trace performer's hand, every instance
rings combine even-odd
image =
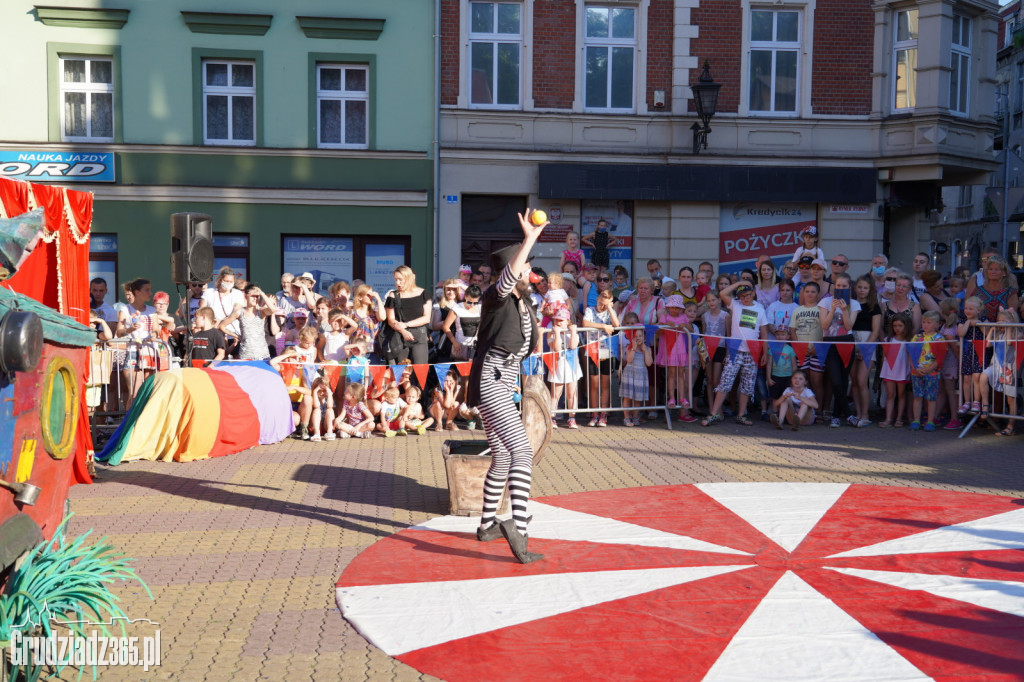
[[[517,214],[525,237],[530,238],[537,239],[543,231],[550,221],[546,221],[538,226],[533,224],[529,219],[532,214],[531,208],[527,208],[524,213]]]

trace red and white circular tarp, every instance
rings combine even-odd
[[[745,680],[825,680],[1024,679],[1024,499],[922,489],[859,485],[799,483],[711,483],[573,494],[531,500],[530,549],[546,557],[528,566],[515,562],[504,539],[482,544],[475,539],[476,518],[440,517],[377,542],[352,561],[337,584],[337,600],[345,617],[375,646],[416,669],[447,680],[604,679]]]

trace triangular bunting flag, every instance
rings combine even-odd
[[[618,333],[608,337],[607,343],[612,356],[620,359],[622,350],[621,345],[621,338]]]
[[[724,341],[730,361],[734,360],[739,348],[741,341],[740,339],[732,338],[726,338]]]
[[[930,344],[931,351],[936,360],[936,367],[941,369],[944,363],[946,355],[949,349],[949,342],[945,341],[934,343]]]
[[[522,364],[523,370],[523,374],[529,376],[538,374],[542,374],[542,368],[541,358],[536,355],[530,355],[525,358]]]
[[[279,371],[286,385],[290,385],[297,374],[299,367],[297,364],[289,362],[284,362],[279,365]]]
[[[362,383],[365,379],[365,365],[357,364],[349,364],[347,367],[347,380],[351,383]]]
[[[673,330],[663,330],[661,342],[665,344],[665,352],[670,355],[679,337],[679,333]]]
[[[332,392],[335,391],[341,379],[343,372],[343,366],[336,364],[325,364],[323,367],[324,374],[328,381]]]
[[[451,367],[451,363],[439,363],[434,365],[434,370],[437,378],[442,385],[449,372]]]
[[[747,340],[746,345],[748,350],[755,362],[759,362],[762,353],[763,343],[761,340]]]
[[[882,343],[883,351],[887,363],[890,369],[894,369],[898,358],[902,350],[902,344],[897,342]]]
[[[397,365],[391,365],[390,368],[395,381],[395,382],[400,384],[405,373],[406,369],[410,365],[399,364]]]
[[[209,361],[200,359],[191,359],[191,366],[194,368],[204,368]]]
[[[385,365],[370,365],[370,372],[373,384],[381,388],[385,387],[389,373],[389,368]]]
[[[818,360],[821,364],[823,366],[826,362],[829,349],[832,344],[828,342],[812,342]]]
[[[722,340],[722,337],[712,336],[703,336],[705,345],[709,358],[713,358]]]
[[[793,349],[798,361],[798,364],[802,365],[805,360],[809,345],[807,342],[792,341],[790,344]]]
[[[773,340],[768,340],[768,345],[774,364],[779,362],[787,344],[783,341]]]
[[[312,387],[313,383],[317,376],[317,365],[312,363],[304,363],[302,366],[304,382],[306,387]]]
[[[909,356],[909,360],[913,368],[916,369],[920,361],[923,349],[925,344],[921,342],[907,342],[906,347]]]
[[[1015,360],[1016,370],[1019,371],[1021,367],[1022,361],[1024,358],[1024,341],[1020,340],[1015,341]]]
[[[648,346],[653,346],[655,337],[655,335],[660,328],[656,325],[644,325],[645,337],[645,341]]]
[[[868,365],[872,362],[877,348],[877,342],[862,342],[857,345],[865,364]]]
[[[993,341],[992,343],[995,359],[1001,367],[1005,363],[1006,349],[1006,341],[1001,340],[999,341]]]
[[[472,361],[466,361],[455,364],[461,377],[468,377],[471,371]]]
[[[430,366],[427,364],[416,364],[411,366],[412,368],[413,374],[417,380],[418,386],[422,391],[425,387]]]
[[[853,343],[845,342],[840,342],[835,344],[835,347],[843,363],[844,367],[848,367],[852,358],[854,347]]]
[[[985,359],[985,353],[986,341],[983,339],[977,339],[972,341],[972,345],[978,359],[979,364],[984,365]]]
[[[555,371],[555,365],[557,357],[557,352],[549,352],[547,353],[543,353],[541,357],[542,357],[544,364],[548,367],[549,372],[554,373]]]
[[[586,350],[587,354],[593,364],[598,367],[600,366],[598,345],[597,341],[586,344]]]

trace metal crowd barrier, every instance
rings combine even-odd
[[[1005,419],[1009,428],[1012,422],[1024,420],[1024,416],[1020,415],[1021,405],[1019,399],[1024,389],[1021,385],[1021,362],[1024,357],[1024,324],[980,322],[976,325],[986,331],[984,339],[971,342],[971,348],[966,352],[975,352],[986,378],[987,391],[978,402],[988,407],[987,419],[994,427],[993,419]],[[982,412],[972,412],[971,416],[957,438],[963,438],[981,420]],[[965,380],[976,375],[961,375],[958,397],[961,404],[965,402]],[[964,349],[962,339],[959,359],[963,357]]]
[[[133,397],[144,379],[146,371],[165,371],[179,366],[179,361],[166,343],[156,340],[141,342],[122,338],[94,344],[90,350],[88,375],[86,387],[86,404],[91,414],[91,429],[94,443],[103,442],[113,433],[130,408]]]

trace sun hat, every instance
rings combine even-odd
[[[669,308],[679,308],[681,309],[685,307],[685,304],[682,296],[677,294],[673,294],[667,298],[665,302],[665,306]]]
[[[554,319],[559,320],[570,320],[570,311],[566,308],[561,308],[557,310],[554,316]]]

